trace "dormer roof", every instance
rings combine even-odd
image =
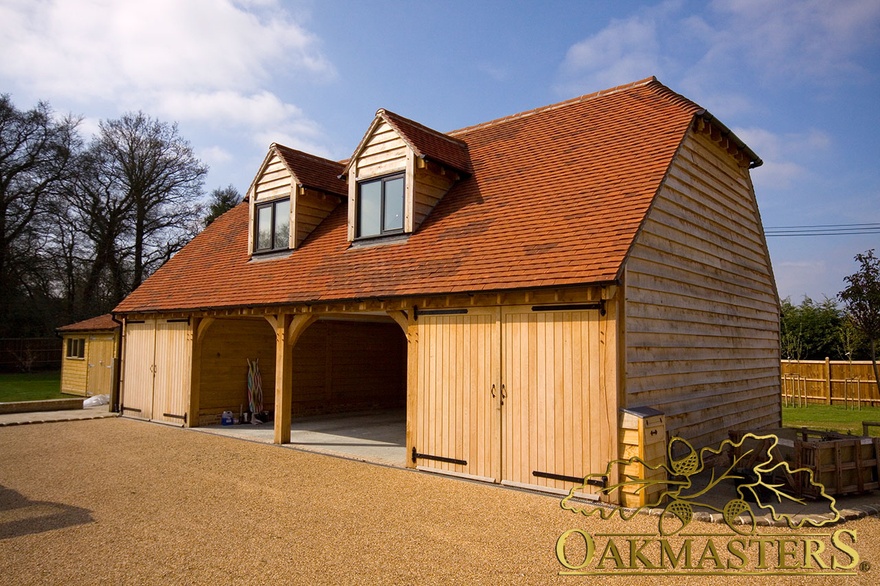
[[[306,153],[277,143],[271,143],[269,151],[257,175],[258,179],[275,152],[291,174],[295,183],[299,186],[345,197],[347,196],[347,184],[340,177],[344,168],[344,164]]]
[[[346,174],[351,164],[355,161],[375,129],[382,121],[392,127],[417,157],[431,160],[466,174],[472,173],[467,144],[463,141],[452,137],[385,109],[379,109],[371,125],[345,166]]]

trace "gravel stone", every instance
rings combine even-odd
[[[239,440],[122,418],[0,427],[0,584],[589,584],[871,584],[880,583],[880,520],[872,516],[835,525],[857,531],[856,549],[868,566],[849,577],[685,576],[566,576],[555,555],[556,541],[563,532],[577,528],[593,534],[656,534],[658,517],[640,514],[626,523],[615,516],[606,521],[561,510],[558,497]],[[694,533],[719,533],[725,527],[696,521],[687,527]],[[766,532],[792,533],[786,528],[771,527]],[[669,541],[679,545],[685,537],[675,535]]]

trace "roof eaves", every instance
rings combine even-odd
[[[707,122],[717,127],[723,137],[730,140],[749,157],[750,161],[749,168],[752,169],[762,166],[764,161],[734,133],[723,123],[715,117],[707,109],[701,109],[694,115],[703,119]]]

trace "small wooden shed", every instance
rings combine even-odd
[[[243,400],[245,360],[260,358],[267,404],[274,406],[276,443],[289,443],[291,416],[398,404],[405,406],[407,466],[513,485],[564,492],[617,457],[656,451],[656,435],[668,431],[699,447],[726,439],[728,428],[779,427],[779,304],[750,172],[762,162],[742,141],[704,109],[651,78],[445,134],[386,110],[379,110],[350,158],[337,163],[273,143],[242,204],[218,219],[114,310],[125,322],[122,409],[127,416],[193,426],[216,422],[224,410],[238,410]],[[638,422],[638,413],[652,413],[650,421]]]
[[[112,395],[115,377],[115,370],[120,332],[120,324],[114,321],[111,314],[106,314],[61,327],[56,330],[63,339],[62,354],[61,393],[85,396],[92,396],[101,394]]]

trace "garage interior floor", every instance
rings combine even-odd
[[[406,418],[404,410],[377,411],[295,418],[291,425],[291,443],[283,446],[404,468],[406,455],[405,440],[405,426]],[[259,424],[236,424],[227,426],[215,425],[193,428],[198,431],[264,443],[272,443],[274,438],[273,422]]]

